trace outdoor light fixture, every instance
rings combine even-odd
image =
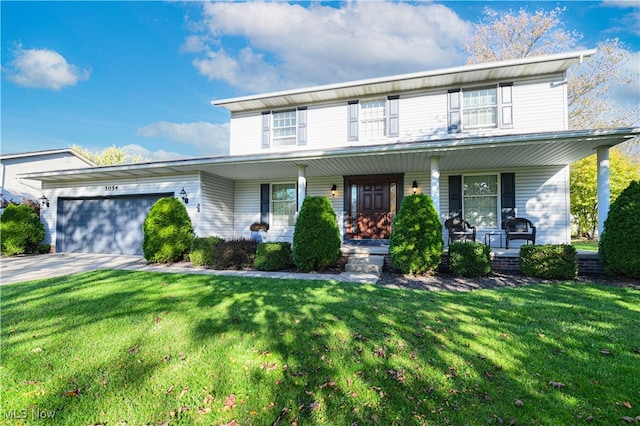
[[[418,184],[416,180],[414,180],[412,184],[412,189],[414,194],[416,194],[416,193],[418,189]]]
[[[40,196],[41,205],[43,206],[50,207],[50,205],[49,201],[45,195],[43,193],[41,197]]]
[[[182,201],[186,204],[188,204],[188,199],[187,194],[184,188],[185,187],[183,187],[179,194],[181,197]]]
[[[333,184],[331,188],[331,193],[334,198],[337,190],[337,188],[336,184]]]
[[[197,203],[196,206],[197,211],[199,214],[200,210],[200,203]]]

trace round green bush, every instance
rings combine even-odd
[[[194,266],[201,266],[210,267],[215,263],[214,254],[214,249],[216,245],[224,240],[218,237],[213,236],[211,237],[202,237],[194,238],[189,255],[189,259]]]
[[[524,245],[520,247],[519,258],[519,266],[524,275],[544,278],[547,279],[568,279],[575,278],[578,273],[578,266],[577,253],[576,248],[568,244],[547,244],[545,245]]]
[[[328,198],[317,196],[307,196],[304,201],[299,213],[294,232],[293,243],[293,260],[297,268],[305,272],[323,270],[336,263],[340,256],[341,237],[335,213]]]
[[[607,218],[604,223],[604,230],[599,242],[599,250],[604,269],[608,274],[625,276],[640,279],[640,181],[632,181],[611,205]]]
[[[389,243],[389,259],[392,266],[407,274],[420,274],[436,268],[440,265],[443,251],[442,226],[439,216],[430,198],[424,194],[415,194],[404,197],[399,210],[394,221]]]
[[[158,200],[151,208],[145,219],[143,226],[143,242],[142,246],[145,259],[153,263],[168,263],[182,260],[189,251],[193,241],[193,226],[185,207],[181,201],[172,197],[166,197]]]
[[[1,252],[6,255],[14,255],[28,253],[38,253],[40,245],[44,238],[45,234],[45,230],[39,216],[32,207],[22,204],[19,205],[9,204],[0,217],[0,228]]]
[[[265,271],[276,271],[286,269],[290,267],[292,263],[291,254],[291,244],[288,242],[268,242],[258,244],[254,263],[255,269]]]
[[[485,276],[491,273],[492,268],[490,252],[490,246],[476,242],[453,242],[449,247],[448,266],[450,270],[455,276],[470,277],[474,277]]]

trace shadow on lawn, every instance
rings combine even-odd
[[[436,293],[382,289],[364,285],[328,282],[189,276],[186,286],[181,275],[103,271],[45,282],[52,294],[41,290],[42,282],[2,289],[3,333],[12,333],[11,342],[2,346],[3,359],[24,356],[15,349],[34,337],[55,339],[57,335],[111,318],[152,317],[163,311],[174,314],[198,312],[189,339],[193,348],[214,343],[230,350],[219,359],[206,360],[210,365],[214,397],[222,401],[228,395],[254,389],[275,405],[257,413],[256,424],[289,424],[294,420],[333,424],[498,423],[498,417],[524,423],[556,424],[574,422],[577,416],[593,416],[598,422],[613,423],[628,412],[617,403],[637,396],[637,390],[614,386],[617,376],[637,374],[638,355],[633,353],[632,343],[620,343],[627,327],[639,327],[638,312],[630,312],[621,302],[640,304],[638,292],[563,284],[470,293]],[[117,367],[126,371],[108,384],[113,388],[149,387],[148,379],[156,370],[167,367],[160,360],[139,362],[124,349],[92,370],[73,369],[58,380],[55,388],[37,401],[38,406],[55,408],[69,424],[77,420],[73,414],[81,404],[96,413],[110,409],[96,401],[60,397],[68,388],[94,382],[101,373]],[[253,339],[262,364],[236,365],[231,361],[243,355],[231,352],[245,339]],[[225,377],[233,370],[246,376],[245,390],[235,389]],[[598,352],[610,341],[629,350],[612,358]],[[18,308],[26,302],[38,309],[37,320]],[[578,382],[586,361],[593,365],[593,376]],[[25,360],[25,370],[41,367],[37,361]],[[136,279],[134,288],[121,285],[130,276]],[[601,384],[602,391],[584,386],[595,381]],[[120,343],[133,348],[143,341]],[[148,338],[142,328],[139,339]],[[65,350],[62,342],[54,350]],[[97,384],[91,392],[102,392]],[[564,383],[562,388],[548,383]]]

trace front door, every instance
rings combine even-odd
[[[348,239],[389,239],[391,232],[391,226],[397,210],[398,200],[398,189],[401,180],[399,176],[372,176],[368,177],[353,177],[347,179],[348,196]]]

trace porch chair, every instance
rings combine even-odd
[[[445,227],[448,232],[448,246],[454,241],[476,241],[476,227],[469,224],[466,220],[456,217],[450,218],[445,221]]]
[[[535,245],[536,228],[531,221],[525,218],[512,218],[504,221],[502,226],[506,235],[506,249],[509,249],[509,241],[514,240],[525,240],[528,245],[529,240]]]

